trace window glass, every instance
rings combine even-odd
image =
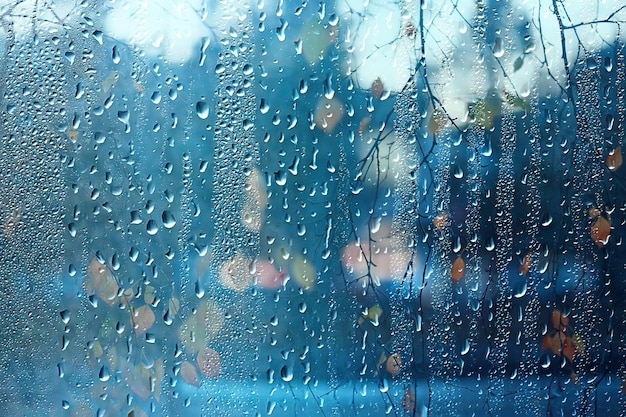
[[[622,28],[626,9],[619,1],[443,1],[340,0],[323,2],[195,0],[21,1],[0,2],[0,188],[0,317],[0,414],[20,416],[384,416],[619,415],[626,408],[626,254],[623,243],[626,218],[626,181],[621,149],[624,133],[624,49]]]

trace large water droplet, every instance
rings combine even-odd
[[[149,235],[156,235],[158,231],[158,226],[155,220],[149,220],[146,226],[147,231]]]
[[[290,365],[286,365],[281,368],[280,375],[281,373],[281,378],[286,382],[290,382],[293,378],[293,369]]]
[[[176,224],[176,220],[173,214],[170,212],[166,210],[167,211],[163,211],[162,216],[163,223],[165,227],[169,229],[173,228]]]
[[[199,118],[204,119],[206,119],[209,115],[209,108],[208,104],[204,101],[198,101],[196,104],[196,112]]]

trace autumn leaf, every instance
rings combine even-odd
[[[177,315],[180,308],[180,302],[177,297],[172,297],[169,301],[168,306],[168,310],[171,317],[175,317]]]
[[[155,316],[153,311],[151,307],[147,305],[143,305],[133,311],[132,323],[136,334],[137,335],[141,334],[152,327],[155,322]]]
[[[447,115],[441,111],[428,112],[431,113],[426,126],[427,129],[431,134],[436,135],[440,133],[445,129],[449,119]]]
[[[568,316],[564,315],[560,310],[556,309],[552,311],[551,322],[554,329],[564,332],[569,324],[570,320]]]
[[[414,393],[412,389],[410,387],[406,389],[406,390],[402,400],[402,406],[408,415],[413,415],[416,405],[416,398]]]
[[[442,212],[436,216],[433,221],[433,225],[440,231],[441,231],[446,227],[447,223],[447,214],[448,213]]]
[[[314,121],[317,127],[324,131],[326,133],[332,133],[343,117],[345,112],[343,103],[336,98],[328,99],[324,97],[319,100],[317,104],[314,116]]]
[[[243,256],[241,253],[237,253],[235,257],[223,263],[220,272],[220,283],[226,287],[240,292],[249,287],[253,280],[253,276],[250,270],[250,265],[252,261],[248,258]]]
[[[604,247],[608,242],[610,235],[611,224],[604,216],[599,216],[591,227],[590,234],[593,240],[599,248]]]
[[[590,218],[594,219],[598,217],[601,213],[599,209],[597,208],[591,208],[588,213]]]
[[[395,354],[390,355],[386,362],[386,371],[394,377],[397,376],[400,372],[402,367],[402,363],[401,356],[397,353],[393,353]]]
[[[201,373],[206,376],[210,378],[215,379],[219,377],[222,371],[221,366],[221,361],[219,353],[209,347],[204,347],[198,354],[197,363]]]
[[[149,285],[147,285],[144,291],[144,300],[146,304],[151,304],[155,301],[156,297],[156,290],[153,286]]]
[[[196,387],[199,387],[197,370],[195,366],[191,362],[185,361],[181,364],[180,373],[183,380],[187,383]]]
[[[258,261],[256,266],[255,277],[257,285],[263,288],[270,289],[275,289],[279,287],[283,284],[285,277],[285,272],[279,272],[273,264],[268,261]]]
[[[291,268],[292,276],[297,283],[305,290],[311,290],[315,287],[316,279],[317,274],[314,266],[309,260],[304,257],[296,254],[292,263]]]
[[[451,273],[451,277],[454,283],[457,283],[464,278],[465,272],[465,263],[462,257],[458,257],[455,261],[452,266]]]
[[[321,60],[332,41],[332,37],[329,29],[316,20],[312,20],[303,27],[300,40],[302,45],[302,53],[309,63],[310,65],[314,65]]]
[[[382,96],[384,92],[384,85],[381,79],[377,78],[378,79],[374,80],[371,86],[371,90],[372,94],[376,99],[380,99]]]
[[[223,325],[224,319],[223,313],[215,301],[206,298],[196,309],[196,313],[187,318],[180,328],[178,333],[179,339],[185,347],[189,353],[195,353],[199,351],[218,334]]]
[[[88,275],[83,285],[86,293],[90,295],[94,294],[110,306],[116,302],[118,294],[120,288],[115,277],[113,275],[109,268],[102,264],[94,257],[91,262],[88,268]]]
[[[525,256],[521,265],[520,266],[520,271],[524,278],[527,275],[530,269],[532,260],[530,252],[525,255]]]
[[[360,136],[362,134],[368,129],[370,121],[371,121],[371,117],[367,116],[362,119],[359,125],[359,127],[357,132]]]
[[[620,168],[623,162],[622,158],[622,154],[621,147],[617,147],[617,148],[609,152],[609,154],[607,158],[606,163],[610,171],[614,172]]]
[[[377,305],[375,305],[369,308],[368,308],[366,312],[361,315],[358,320],[358,324],[361,325],[365,322],[366,319],[369,319],[370,322],[376,326],[379,324],[379,319],[382,315],[383,311],[381,307]]]

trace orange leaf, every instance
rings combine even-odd
[[[409,415],[413,415],[414,410],[415,412],[416,400],[415,395],[411,388],[407,388],[403,397],[402,401],[402,405],[404,409]]]
[[[552,313],[551,320],[553,328],[564,332],[569,324],[569,317],[564,315],[562,312],[557,309],[555,309]]]
[[[402,367],[402,363],[401,356],[397,353],[393,353],[395,354],[390,355],[386,362],[386,369],[388,373],[395,377],[396,376],[400,373]]]
[[[434,217],[433,224],[439,231],[441,231],[446,227],[447,223],[447,213],[443,212]]]
[[[454,283],[458,283],[464,277],[465,273],[465,263],[461,256],[455,260],[452,266],[451,273],[451,277]]]
[[[364,133],[367,129],[371,120],[371,118],[369,117],[365,117],[361,120],[357,133],[360,135]]]
[[[199,387],[198,379],[198,375],[195,366],[191,363],[187,361],[184,361],[181,366],[180,371],[183,380],[187,383],[196,387]]]
[[[520,271],[525,278],[530,269],[531,265],[531,256],[530,252],[526,254],[522,263],[520,266]]]
[[[591,218],[594,219],[598,217],[601,213],[599,209],[597,208],[591,208],[588,213]]]
[[[151,328],[155,321],[155,316],[152,310],[147,304],[143,306],[138,308],[133,312],[133,325],[135,330],[135,334],[138,335],[142,333]]]
[[[217,379],[221,373],[221,361],[219,353],[208,347],[204,347],[199,353],[197,359],[197,363],[202,374],[210,378]]]
[[[623,161],[622,158],[622,154],[621,147],[617,147],[617,148],[609,152],[609,154],[607,158],[606,163],[610,171],[614,172],[615,171],[621,167]]]
[[[594,223],[591,228],[590,234],[597,246],[601,248],[607,244],[610,236],[610,232],[611,224],[605,217],[599,216]]]
[[[371,90],[372,94],[375,98],[380,99],[382,96],[384,92],[384,85],[381,79],[377,78],[378,79],[374,80],[371,86]]]

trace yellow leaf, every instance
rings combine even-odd
[[[300,255],[295,255],[291,266],[292,276],[299,286],[306,290],[311,290],[315,287],[316,279],[316,271],[313,265],[307,259]]]
[[[93,344],[92,349],[93,355],[96,359],[101,358],[104,352],[102,347],[99,341],[97,339]]]
[[[302,53],[309,63],[310,65],[314,65],[322,59],[331,42],[331,36],[328,29],[323,26],[318,20],[312,20],[303,27],[301,33]]]
[[[147,285],[144,292],[144,300],[146,304],[151,304],[155,301],[156,297],[156,291],[154,287],[150,285]]]
[[[168,305],[169,313],[171,317],[175,317],[177,315],[180,308],[180,302],[177,297],[172,297],[169,302]]]

